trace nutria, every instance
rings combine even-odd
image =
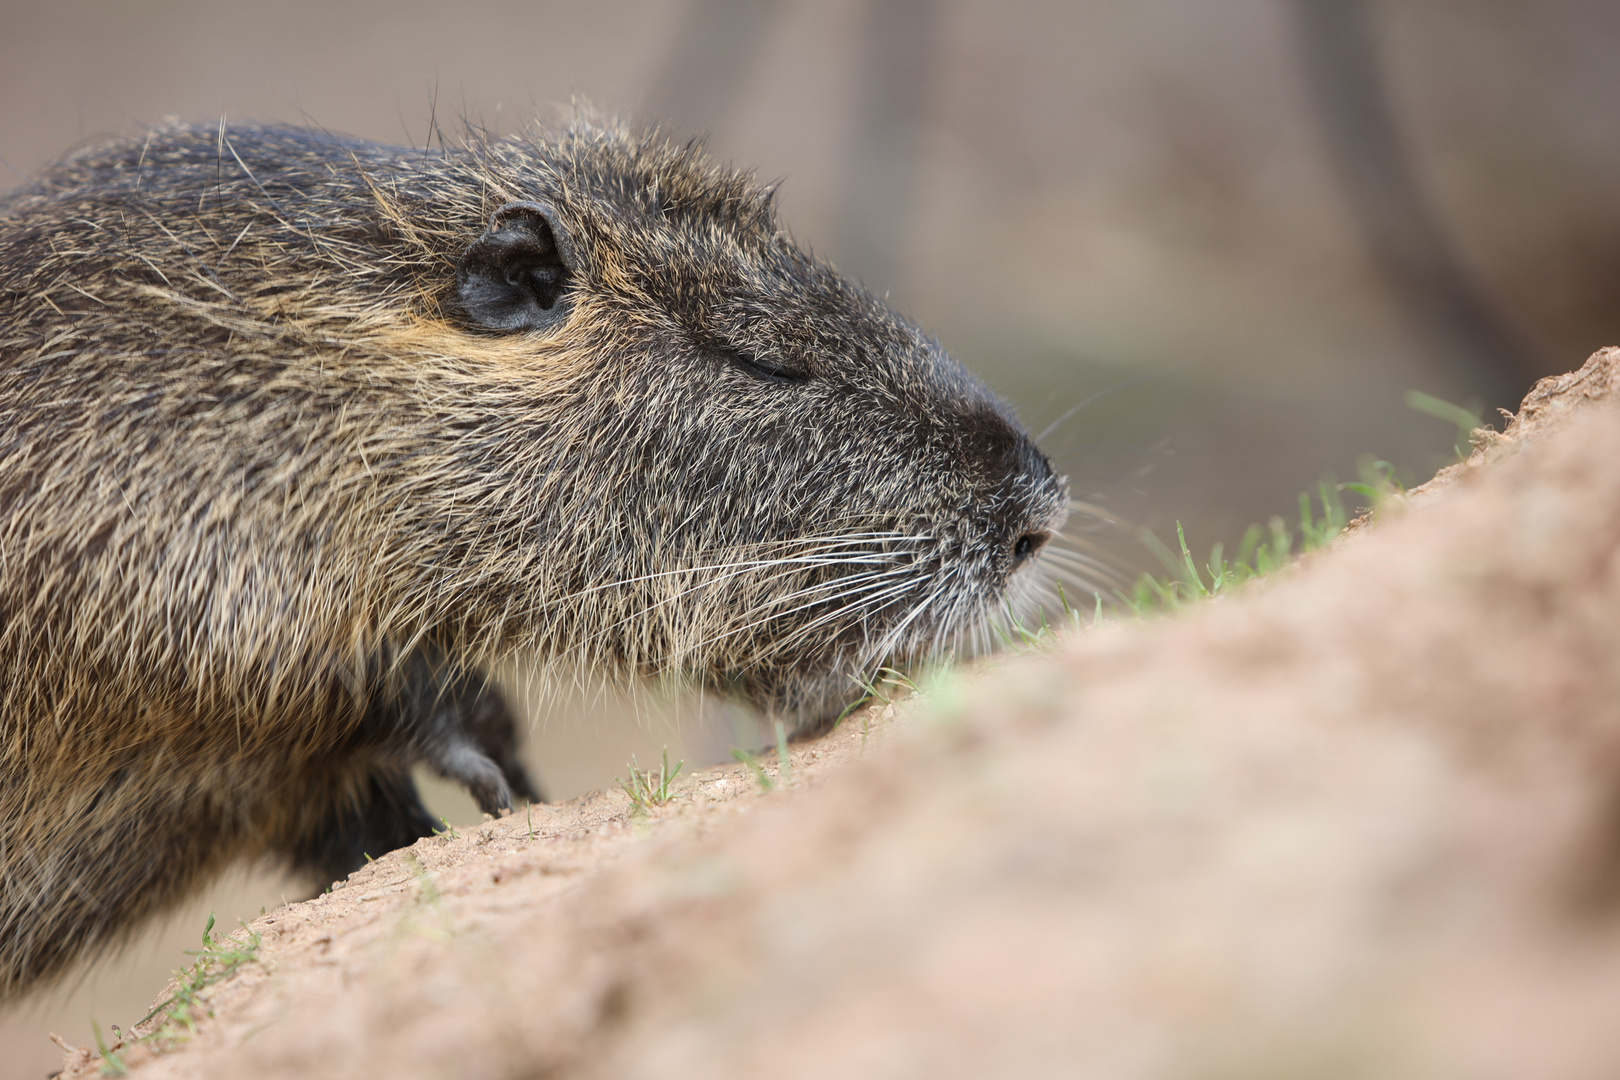
[[[12,998],[186,894],[229,860],[268,855],[328,880],[431,829],[407,770],[421,760],[466,783],[489,812],[533,794],[512,753],[512,717],[482,673],[515,650],[616,677],[677,676],[745,700],[802,735],[830,724],[864,672],[948,647],[1031,580],[1025,567],[1066,515],[1066,486],[1001,403],[918,329],[794,244],[777,221],[771,190],[687,147],[587,118],[509,139],[472,135],[459,147],[411,150],[289,127],[171,126],[82,148],[0,203],[0,989]]]

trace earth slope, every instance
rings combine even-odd
[[[1287,572],[1176,617],[1088,631],[848,720],[828,738],[793,748],[790,781],[767,793],[742,764],[682,778],[670,805],[637,814],[621,792],[519,814],[385,856],[327,895],[259,918],[259,957],[207,992],[213,1015],[164,1053],[136,1044],[117,1051],[139,1077],[1071,1077],[1274,1077],[1597,1078],[1620,1072],[1620,349],[1604,351],[1575,373],[1541,383],[1504,435],[1483,438],[1472,459]],[[68,1076],[96,1076],[101,1058],[84,1049],[67,1055]]]

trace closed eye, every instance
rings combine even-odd
[[[715,347],[711,350],[718,356],[759,380],[781,383],[802,384],[810,380],[809,372],[801,368],[785,366],[736,349],[725,347]]]

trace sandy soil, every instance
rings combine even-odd
[[[1484,439],[1470,462],[1290,572],[1174,619],[1104,628],[942,683],[899,707],[870,710],[791,754],[791,782],[768,792],[739,764],[681,778],[671,805],[637,814],[622,793],[599,794],[430,839],[370,864],[329,895],[257,919],[259,958],[208,992],[212,1015],[163,1053],[135,1044],[118,1051],[140,1077],[1167,1077],[1593,1078],[1620,1074],[1620,612],[1620,350],[1604,351],[1577,373],[1542,383],[1505,435]],[[69,1077],[96,1076],[101,1060],[84,1048],[66,1055]]]

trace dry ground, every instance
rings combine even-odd
[[[1576,373],[1542,383],[1506,435],[1487,440],[1469,463],[1293,570],[1175,618],[1090,631],[847,722],[828,738],[793,748],[791,785],[766,793],[741,764],[683,777],[669,806],[637,814],[622,793],[600,794],[424,841],[368,865],[331,894],[262,916],[258,958],[209,991],[213,1015],[166,1053],[126,1045],[120,1056],[141,1077],[1019,1077],[1599,1078],[1620,1075],[1620,353],[1607,350]],[[67,1055],[70,1077],[95,1076],[101,1059],[85,1049]]]

